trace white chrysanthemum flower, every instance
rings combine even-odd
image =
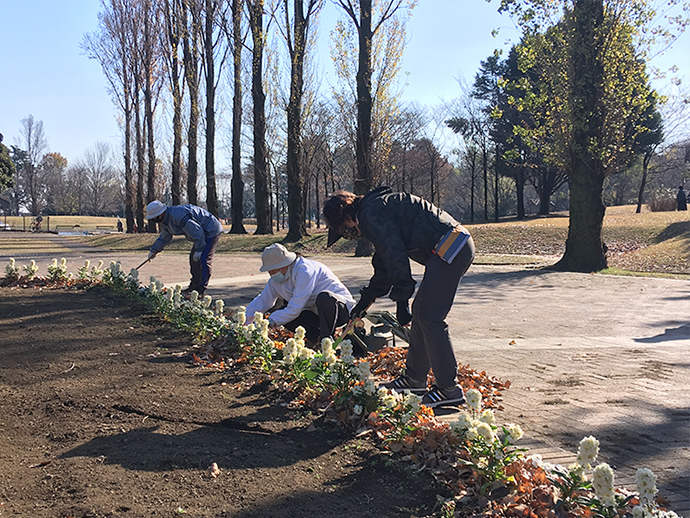
[[[376,386],[373,380],[369,379],[364,381],[364,390],[365,394],[369,396],[373,396],[376,392]]]
[[[614,483],[614,478],[615,476],[612,468],[607,463],[602,463],[593,468],[592,485],[596,495],[605,507],[611,507],[615,506]]]
[[[407,390],[403,397],[403,403],[405,407],[409,408],[409,410],[412,414],[416,414],[420,410],[421,406],[421,397],[408,391]]]
[[[235,323],[243,326],[246,320],[246,314],[243,308],[239,308],[234,314],[234,319]]]
[[[352,344],[350,340],[343,340],[340,345],[341,355],[342,356],[351,356],[353,353],[353,348]]]
[[[477,440],[480,437],[475,426],[471,427],[465,431],[465,436],[468,440],[473,441]]]
[[[10,262],[9,260],[11,267],[13,267],[14,269],[16,262],[14,258],[10,258]],[[55,258],[54,260],[54,264],[57,264],[57,260]]]
[[[486,423],[490,425],[494,425],[495,423],[495,416],[494,412],[490,409],[485,409],[481,414],[478,421]]]
[[[347,365],[353,365],[355,360],[355,359],[353,355],[342,355],[341,358],[342,363],[346,364]]]
[[[360,416],[361,415],[363,411],[363,407],[361,405],[357,404],[353,407],[353,415],[358,416]]]
[[[133,281],[138,283],[138,270],[135,269],[137,268],[131,268],[129,274],[130,277]]]
[[[506,427],[508,431],[508,433],[510,437],[513,441],[517,441],[523,437],[523,431],[519,425],[517,424],[508,424]]]
[[[398,404],[398,400],[394,392],[396,391],[392,391],[385,395],[381,402],[382,406],[386,407],[387,408],[395,408]]]
[[[578,477],[583,478],[585,477],[585,467],[576,462],[567,467],[567,470],[570,475],[574,477]]]
[[[85,260],[84,267],[82,267],[86,270],[88,270],[90,267],[90,260],[86,259],[88,260]]]
[[[168,301],[172,302],[174,297],[174,291],[170,289],[167,289],[165,293]]]
[[[648,468],[641,468],[636,472],[635,479],[638,492],[642,501],[649,504],[653,503],[658,490],[656,484],[657,476]]]
[[[364,380],[368,379],[372,376],[370,368],[370,363],[365,361],[361,361],[357,366],[358,372],[360,379],[360,380]]]
[[[225,306],[224,300],[220,299],[217,299],[215,303],[215,311],[218,316],[223,315],[224,309],[224,304]]]
[[[198,303],[199,299],[199,293],[195,290],[193,290],[190,295],[190,301],[193,305],[194,304]]]
[[[480,391],[476,389],[471,389],[466,392],[465,396],[468,406],[471,409],[478,412],[481,408],[481,404],[482,396]]]
[[[484,441],[488,444],[494,443],[495,437],[492,427],[486,423],[479,422],[475,428],[478,435],[483,438]]]
[[[205,295],[203,298],[203,300],[202,305],[204,309],[208,309],[211,307],[212,301],[212,297],[209,295]]]
[[[333,350],[333,340],[329,337],[324,337],[321,342],[321,351],[324,356],[331,354]]]
[[[649,515],[646,511],[641,505],[638,505],[633,508],[632,513],[633,518],[647,518]]]
[[[64,268],[65,266],[66,268],[66,258],[62,257],[60,262],[60,266]]]
[[[299,354],[299,358],[303,360],[305,360],[313,358],[315,354],[315,351],[306,347],[300,347]]]
[[[336,384],[338,383],[339,379],[338,373],[336,372],[332,372],[329,379],[330,383],[335,385]]]
[[[383,387],[379,387],[377,390],[377,396],[379,399],[383,399],[388,393],[389,391],[387,388]]]
[[[304,339],[306,335],[306,331],[304,327],[300,326],[298,326],[295,331],[294,333],[294,337],[296,341],[304,341]]]
[[[593,436],[589,436],[582,439],[579,444],[577,463],[584,467],[591,466],[595,461],[599,452],[599,441]]]
[[[464,435],[465,432],[476,424],[468,412],[462,412],[458,417],[456,421],[451,424],[451,427],[454,433],[458,435]]]
[[[269,324],[268,320],[263,319],[257,327],[259,328],[261,336],[266,339],[270,338],[269,337]]]

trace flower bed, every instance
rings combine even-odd
[[[153,277],[143,286],[135,269],[125,274],[118,263],[93,266],[88,262],[78,269],[77,275],[68,274],[65,259],[50,263],[47,278],[36,278],[36,263],[19,268],[13,260],[7,265],[0,286],[64,286],[85,287],[100,284],[137,299],[173,325],[190,332],[195,337],[197,349],[191,361],[202,368],[229,369],[240,363],[251,367],[253,373],[248,383],[267,382],[279,389],[288,405],[307,405],[332,422],[361,437],[369,437],[391,451],[430,471],[451,490],[453,496],[441,504],[443,516],[588,516],[603,517],[626,516],[640,517],[676,515],[659,507],[656,501],[656,476],[647,469],[639,470],[636,478],[637,494],[614,488],[614,470],[605,463],[595,464],[600,445],[593,436],[581,440],[576,463],[567,467],[550,465],[516,445],[523,434],[518,425],[497,422],[495,411],[500,410],[501,391],[510,385],[463,366],[459,366],[459,381],[466,390],[467,407],[451,425],[437,420],[431,410],[421,405],[418,396],[377,388],[374,378],[388,378],[399,374],[404,364],[405,350],[397,348],[387,348],[363,358],[356,358],[348,339],[324,340],[318,351],[306,347],[302,328],[294,334],[271,330],[264,316],[257,313],[252,324],[246,327],[243,307],[228,313],[222,301],[192,294],[190,299],[183,298],[180,287],[166,288]]]

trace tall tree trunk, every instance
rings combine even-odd
[[[255,234],[272,234],[273,230],[270,215],[270,199],[266,144],[265,137],[266,130],[265,113],[265,95],[262,82],[264,37],[263,26],[263,0],[252,0],[247,2],[250,13],[250,24],[253,38],[252,67],[252,90],[254,125],[253,131],[254,145],[255,202],[256,210],[257,228]]]
[[[198,53],[199,22],[197,10],[193,2],[185,1],[185,7],[183,11],[183,23],[185,27],[184,48],[184,62],[185,74],[189,90],[189,99],[190,107],[188,133],[188,156],[187,179],[187,197],[190,204],[198,205],[197,181],[198,177],[198,138],[199,116],[199,86]]]
[[[483,145],[482,150],[482,165],[483,169],[484,189],[484,221],[488,221],[488,194],[489,190],[488,185],[488,151],[485,145]]]
[[[241,59],[243,44],[241,30],[242,0],[233,0],[232,6],[233,26],[233,85],[234,89],[233,106],[232,147],[232,170],[231,191],[232,219],[231,234],[247,234],[243,222],[244,216],[243,203],[244,185],[241,167],[241,144],[242,104],[242,94]]]
[[[654,152],[652,149],[645,153],[643,160],[643,172],[639,190],[638,195],[638,199],[636,209],[636,213],[641,213],[642,206],[643,202],[644,191],[646,186],[648,175],[648,167]]]
[[[291,63],[290,97],[287,109],[287,168],[288,214],[289,229],[286,237],[286,241],[294,242],[298,241],[307,234],[305,223],[304,194],[304,180],[300,165],[301,145],[301,107],[303,91],[303,72],[305,53],[306,36],[308,28],[308,21],[304,18],[303,0],[294,0],[294,43],[290,49]],[[285,5],[287,30],[290,30],[288,18],[288,8],[286,0]]]
[[[134,187],[131,151],[131,128],[132,120],[130,92],[127,88],[123,94],[124,100],[125,121],[124,142],[125,181],[125,211],[126,233],[132,233],[134,228],[135,218],[134,210],[136,195]]]
[[[152,16],[150,0],[145,3],[146,7],[146,11],[144,17],[145,73],[145,84],[144,97],[147,140],[148,161],[147,190],[146,197],[148,203],[156,199],[155,186],[155,169],[156,163],[154,139],[153,102],[153,59],[154,45],[150,25]],[[156,224],[149,220],[147,228],[149,233],[157,233]]]
[[[166,19],[168,35],[168,39],[170,46],[170,77],[173,101],[173,147],[171,173],[171,185],[172,205],[178,205],[182,203],[181,188],[182,160],[181,152],[182,144],[182,123],[181,119],[182,105],[182,92],[180,86],[180,61],[179,57],[180,37],[180,12],[182,8],[179,0],[165,0],[167,14]]]
[[[216,216],[219,216],[218,198],[216,185],[215,168],[215,94],[216,87],[215,78],[214,47],[214,40],[213,36],[216,13],[216,6],[214,0],[205,0],[206,11],[205,24],[206,102],[206,140],[205,153],[207,204],[207,210]]]
[[[360,0],[360,21],[359,32],[358,69],[356,77],[357,101],[356,170],[354,185],[355,194],[364,195],[372,188],[373,184],[371,161],[371,127],[372,107],[373,103],[371,89],[371,80],[372,70],[371,63],[372,41],[373,37],[372,30],[372,0]],[[367,239],[359,239],[354,254],[359,257],[368,256],[373,253],[373,246]]]
[[[601,32],[604,11],[602,0],[576,0],[573,7],[569,47],[571,94],[573,101],[573,136],[570,151],[570,219],[565,254],[555,266],[559,270],[590,272],[601,270],[607,266],[602,236],[602,230],[605,207],[602,196],[604,176],[603,165],[596,148],[591,148],[602,141],[604,110],[601,100],[604,73],[601,58]]]
[[[135,77],[135,131],[137,162],[137,223],[138,231],[142,232],[145,224],[144,215],[144,184],[145,176],[144,172],[145,164],[145,147],[143,141],[141,117],[140,85],[139,72],[137,69]]]
[[[525,172],[522,166],[518,166],[518,171],[516,171],[515,179],[516,185],[517,209],[517,219],[525,219],[524,191],[525,181]]]
[[[497,222],[499,221],[499,169],[498,156],[496,159],[494,166],[494,170],[495,174],[494,179],[494,200],[495,208],[494,217],[495,215],[494,221]]]

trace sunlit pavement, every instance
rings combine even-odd
[[[567,464],[573,461],[580,439],[593,434],[601,443],[600,459],[616,468],[616,484],[633,488],[636,469],[649,466],[659,477],[658,485],[672,510],[690,518],[690,398],[687,393],[690,367],[690,281],[550,272],[545,270],[474,265],[463,280],[447,320],[459,362],[513,384],[503,395],[504,410],[498,414],[498,422],[518,422],[527,434],[521,444],[550,461]],[[247,304],[263,287],[269,275],[259,272],[260,254],[216,254],[208,295],[224,299],[228,307]],[[67,257],[69,271],[76,271],[87,260],[120,260],[125,271],[140,264],[147,256],[146,252],[115,254],[83,247],[70,250],[57,235],[49,241],[60,253],[39,253],[33,246],[27,254],[0,248],[0,267],[12,256],[22,265],[35,258],[43,273],[53,258]],[[188,255],[165,251],[139,269],[142,283],[152,275],[168,285],[189,284]],[[369,259],[327,255],[315,258],[330,266],[356,296],[373,273]],[[376,309],[394,309],[392,301],[377,302]],[[440,411],[442,420],[454,420],[454,412]],[[424,267],[415,264],[412,271],[419,280]]]

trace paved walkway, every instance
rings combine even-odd
[[[504,411],[499,414],[499,421],[519,423],[527,434],[522,444],[550,461],[567,464],[573,460],[580,438],[593,434],[601,443],[601,458],[616,468],[616,484],[634,488],[634,472],[641,467],[649,467],[657,474],[660,491],[674,511],[690,518],[690,397],[688,393],[690,362],[690,281],[549,272],[536,269],[474,265],[463,281],[448,319],[458,361],[475,369],[513,383],[503,396]],[[260,255],[217,255],[208,294],[225,300],[227,306],[246,305],[262,288],[268,277],[258,272]],[[55,257],[67,257],[72,272],[86,259],[120,260],[126,270],[146,259],[146,253],[104,254],[81,247],[52,254],[14,255],[20,265],[34,257],[42,268]],[[187,284],[189,277],[187,255],[164,252],[139,270],[142,281],[152,274],[167,284]],[[325,255],[318,259],[330,266],[355,294],[373,273],[368,259]],[[377,303],[377,309],[394,309],[390,300]],[[0,248],[0,268],[10,256]],[[416,264],[412,272],[420,279],[424,269]],[[451,421],[453,414],[440,416]]]

